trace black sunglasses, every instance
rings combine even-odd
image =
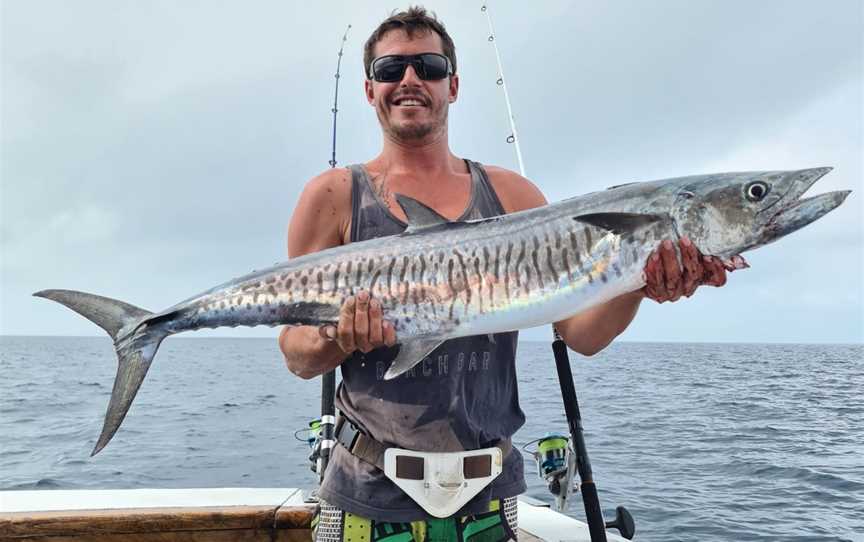
[[[423,80],[442,80],[453,73],[451,63],[446,56],[436,53],[423,53],[415,55],[388,55],[376,58],[372,61],[367,77],[378,82],[397,82],[402,80],[408,65],[412,66],[419,78]]]

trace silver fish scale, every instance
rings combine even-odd
[[[537,214],[521,221],[491,220],[399,236],[398,241],[374,240],[332,249],[326,259],[316,254],[298,258],[265,273],[253,274],[225,287],[214,289],[180,309],[181,318],[174,318],[175,329],[245,325],[320,324],[337,322],[339,308],[347,297],[365,289],[381,302],[387,319],[394,323],[399,337],[458,336],[463,328],[484,330],[490,326],[501,332],[500,325],[516,320],[512,313],[530,314],[532,308],[541,307],[558,298],[572,307],[559,314],[562,310],[540,311],[532,319],[562,318],[601,290],[618,291],[616,284],[633,283],[634,265],[641,274],[641,266],[658,236],[658,228],[646,229],[640,239],[625,240],[604,230],[575,221],[571,213]]]

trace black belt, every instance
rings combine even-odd
[[[385,452],[389,447],[371,437],[363,432],[351,421],[340,415],[337,420],[335,431],[335,440],[354,456],[384,471],[384,458]],[[467,479],[484,477],[490,475],[491,463],[488,455],[465,457],[463,467],[463,474]],[[423,479],[423,465],[421,459],[411,456],[397,456],[397,475],[402,478],[417,479]],[[508,455],[512,447],[512,443],[509,438],[498,441],[494,446],[499,448],[502,453],[502,460]]]

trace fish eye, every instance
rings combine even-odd
[[[745,189],[746,198],[750,201],[757,202],[762,200],[769,193],[769,186],[767,183],[760,181],[756,181],[749,184]]]

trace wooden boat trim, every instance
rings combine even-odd
[[[70,536],[109,534],[161,533],[185,531],[240,530],[284,530],[297,529],[308,530],[315,508],[311,505],[273,506],[195,507],[114,509],[37,512],[17,512],[0,514],[0,538],[11,539],[29,537]]]

